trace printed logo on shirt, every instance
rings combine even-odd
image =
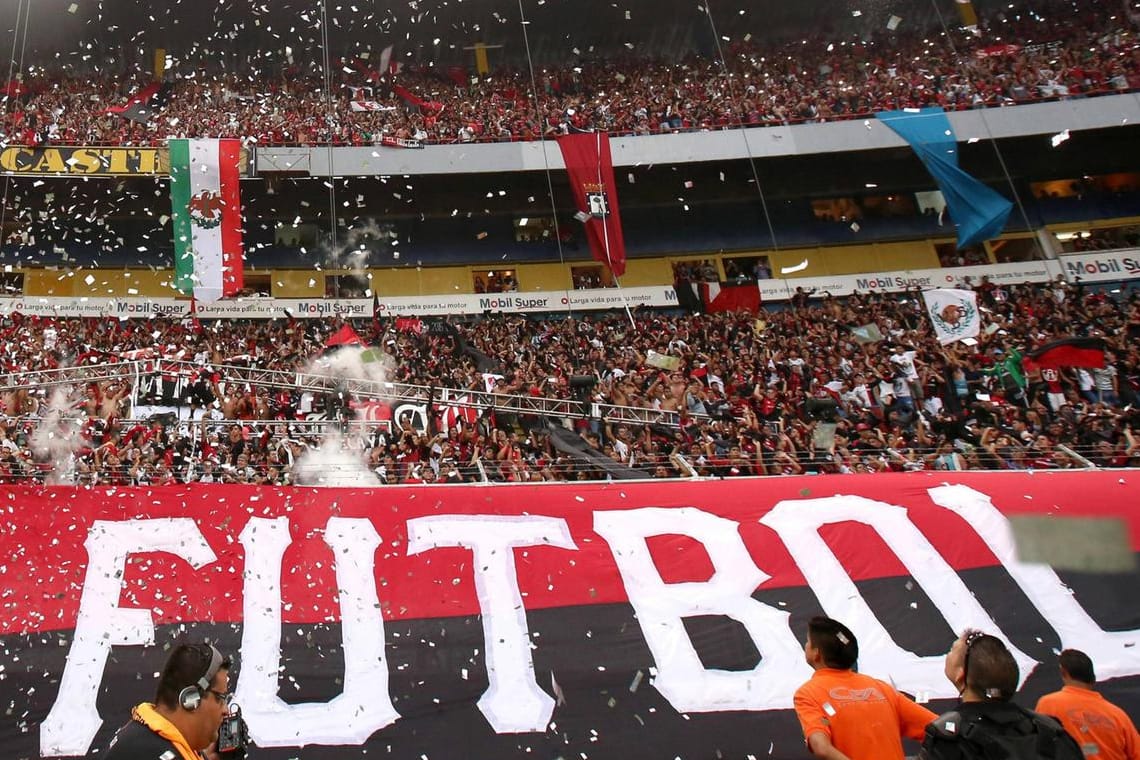
[[[861,689],[854,689],[846,687],[833,687],[829,692],[829,696],[834,700],[841,703],[846,702],[858,702],[885,701],[885,697],[879,689],[872,687]]]
[[[1103,729],[1115,730],[1116,726],[1111,719],[1095,712],[1088,712],[1075,708],[1067,711],[1068,718],[1075,723],[1080,724],[1084,727],[1099,727]]]

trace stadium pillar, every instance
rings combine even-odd
[[[1059,251],[1057,250],[1056,239],[1052,233],[1046,228],[1042,227],[1035,230],[1038,244],[1045,258],[1051,260],[1056,260],[1059,255]]]
[[[956,5],[962,25],[969,28],[976,28],[978,23],[978,19],[976,11],[973,6],[971,0],[956,0]]]

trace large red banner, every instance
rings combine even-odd
[[[617,186],[615,181],[608,133],[602,132],[562,135],[556,138],[569,176],[570,186],[584,224],[594,259],[607,265],[615,276],[620,277],[625,273],[626,254],[620,216]]]
[[[803,756],[790,706],[793,690],[809,676],[799,648],[807,618],[821,612],[846,621],[861,639],[860,668],[940,707],[956,693],[942,675],[942,659],[956,631],[975,626],[1005,637],[1018,658],[1027,702],[1055,685],[1055,652],[1069,646],[1089,651],[1111,697],[1140,709],[1140,611],[1133,601],[1139,574],[1133,568],[1058,569],[1020,557],[1013,525],[1036,517],[1035,536],[1054,523],[1069,537],[1107,520],[1131,561],[1140,543],[1137,491],[1127,472],[1014,474],[915,474],[621,484],[291,489],[201,485],[129,489],[5,488],[2,494],[0,590],[0,700],[19,707],[0,723],[5,757],[71,756],[103,747],[132,704],[150,697],[166,643],[184,634],[210,638],[236,655],[235,688],[258,748],[253,757],[435,756],[460,741],[470,756],[534,757],[534,752],[624,758],[656,747],[672,756]]]

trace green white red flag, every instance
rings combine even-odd
[[[175,288],[207,304],[237,294],[243,285],[242,243],[239,186],[241,152],[239,139],[170,139],[169,145],[172,213],[175,250]]]

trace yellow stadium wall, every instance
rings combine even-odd
[[[806,261],[807,267],[794,273],[794,277],[814,277],[890,271],[937,268],[940,264],[934,246],[937,241],[926,240],[894,243],[877,243],[836,247],[787,249],[779,251],[758,251],[750,253],[725,255],[717,258],[724,260],[744,257],[767,256],[773,276],[779,276],[781,269],[798,267]],[[675,260],[690,260],[694,258],[707,258],[697,255],[689,257],[671,257]]]
[[[534,263],[532,264],[518,264],[515,269],[520,291],[541,291],[564,290],[572,287],[569,266],[558,263]]]
[[[49,296],[74,296],[74,288],[73,283],[77,273],[64,271],[51,269],[28,269],[23,271],[23,283],[24,293],[28,295]]]
[[[381,296],[421,295],[421,282],[420,273],[413,268],[374,269],[370,272],[373,276],[371,281],[372,289]]]
[[[712,260],[723,277],[725,260],[767,256],[773,274],[778,277],[781,268],[807,266],[788,279],[940,267],[935,245],[953,240],[930,240],[718,254],[701,253],[630,259],[620,284],[631,287],[671,284],[673,265],[678,262]],[[16,269],[24,274],[24,294],[31,296],[114,297],[171,297],[171,270],[133,269],[28,269]],[[371,287],[379,296],[437,295],[473,292],[474,273],[502,267],[488,261],[485,265],[385,268],[369,270]],[[322,298],[326,291],[325,276],[336,273],[309,269],[279,269],[275,270],[248,270],[247,275],[268,276],[271,295],[281,298]],[[569,263],[523,263],[512,266],[521,291],[563,290],[572,287],[571,268],[597,266],[591,260]]]
[[[26,295],[88,297],[112,297],[167,296],[173,295],[170,283],[172,273],[168,271],[144,269],[125,270],[111,269],[22,269],[24,276],[24,291]]]
[[[300,298],[323,297],[325,290],[324,272],[308,269],[305,270],[275,270],[271,272],[270,281],[270,291],[272,296],[278,298]]]
[[[621,279],[621,285],[628,287],[635,287],[665,284],[671,284],[673,280],[672,267],[669,259],[659,258],[628,260],[625,274]]]

